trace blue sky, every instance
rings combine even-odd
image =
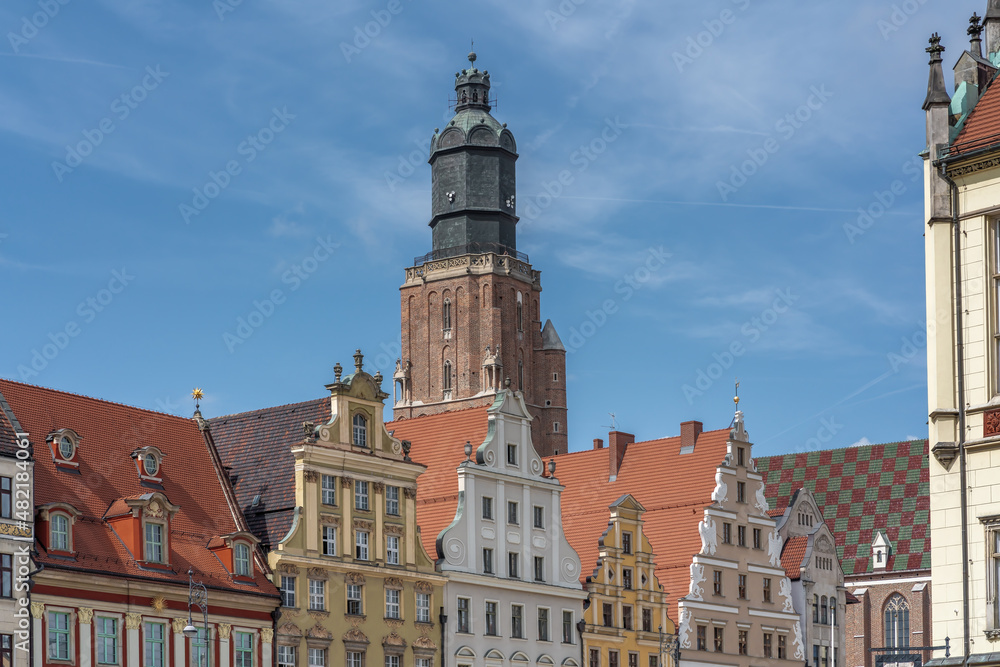
[[[710,430],[730,424],[735,375],[758,455],[927,436],[922,186],[916,156],[923,148],[928,35],[940,31],[949,68],[967,45],[966,20],[983,0],[887,2],[502,0],[448,3],[431,0],[246,1],[12,0],[0,5],[0,202],[0,279],[4,284],[1,376],[130,404],[190,414],[190,389],[204,388],[206,417],[320,397],[337,360],[349,366],[356,346],[388,375],[399,340],[399,285],[412,258],[430,250],[428,138],[449,119],[448,97],[474,37],[479,67],[490,71],[499,106],[494,113],[518,138],[518,246],[543,273],[542,309],[567,342],[571,449],[584,448],[615,424],[642,439],[678,434],[680,422],[697,418]],[[651,272],[643,268],[654,250],[670,256]],[[556,194],[553,184],[564,170],[571,181]]]

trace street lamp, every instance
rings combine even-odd
[[[658,627],[659,639],[659,645],[661,657],[667,655],[668,649],[673,659],[673,667],[679,667],[680,648],[679,635],[675,634],[672,635],[664,633],[661,626]],[[660,666],[665,667],[665,665]]]
[[[189,591],[188,608],[189,616],[187,625],[182,631],[184,636],[193,639],[197,638],[199,633],[198,628],[193,625],[192,618],[192,607],[196,606],[200,608],[203,614],[204,620],[204,626],[207,637],[208,627],[208,600],[206,587],[201,583],[195,583],[193,580],[193,570],[189,569]]]

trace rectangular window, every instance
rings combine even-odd
[[[431,658],[415,658],[415,667],[431,667]]]
[[[397,589],[385,589],[385,618],[392,619],[397,619],[401,618],[400,613],[400,591]]]
[[[69,614],[61,612],[50,612],[48,616],[48,658],[52,660],[69,660],[70,633],[69,618]]]
[[[144,658],[143,663],[144,667],[164,667],[165,663],[165,644],[164,640],[165,630],[165,625],[160,623],[150,623],[144,623]]]
[[[362,586],[357,584],[350,584],[346,586],[347,604],[347,614],[357,616],[363,615],[362,592]]]
[[[277,645],[277,663],[278,667],[296,667],[295,652],[295,647],[291,646]]]
[[[416,622],[423,623],[430,623],[431,621],[430,615],[431,597],[429,593],[416,592]]]
[[[720,627],[714,627],[714,652],[724,652],[723,633],[724,629]]]
[[[309,610],[325,611],[325,581],[319,580],[309,579]]]
[[[145,561],[153,563],[163,563],[163,524],[148,522],[145,526]]]
[[[400,667],[400,655],[386,655],[384,659],[384,667]]]
[[[470,633],[470,621],[469,608],[470,600],[467,598],[457,598],[457,632],[464,633]]]
[[[622,547],[624,554],[632,554],[632,533],[626,531],[622,533]]]
[[[619,658],[619,652],[616,650],[609,650],[608,654],[609,660],[609,667],[620,667]]]
[[[95,621],[97,664],[114,665],[118,665],[118,620],[115,618],[103,617],[96,617]]]
[[[492,548],[483,548],[483,570],[484,574],[495,574],[494,565],[494,561],[493,557],[494,551]]]
[[[13,667],[13,636],[0,634],[0,666],[5,667]]]
[[[747,574],[738,574],[738,599],[747,599]]]
[[[12,498],[12,478],[8,477],[0,477],[0,518],[8,519],[12,518],[12,509],[13,505]]]
[[[13,556],[10,554],[0,554],[0,597],[5,598],[9,598],[13,597]]]
[[[544,557],[539,556],[535,556],[533,560],[534,570],[534,580],[538,582],[542,582],[545,580],[544,573],[545,575]]]
[[[757,528],[753,528],[753,549],[761,549],[761,529]]]
[[[390,536],[392,535],[386,537],[386,563],[392,565],[399,565],[399,560],[400,540],[398,536]]]
[[[629,605],[623,605],[622,610],[622,625],[624,629],[630,631],[633,629],[632,616],[633,608]]]
[[[778,651],[778,659],[787,659],[787,639],[785,635],[778,634],[778,639],[777,647]]]
[[[748,631],[741,628],[738,632],[738,649],[739,655],[748,655]]]
[[[507,461],[508,465],[517,465],[517,445],[508,443],[507,446]]]
[[[713,594],[717,596],[723,595],[722,580],[722,570],[713,570]]]
[[[589,667],[601,667],[600,662],[600,649],[591,648],[589,652]]]
[[[485,634],[491,636],[497,636],[497,602],[493,601],[485,601]]]
[[[613,605],[609,603],[603,603],[602,612],[602,619],[604,627],[614,627],[614,622]]]
[[[815,667],[819,667],[819,649],[820,649],[819,645],[813,645],[813,664]]]
[[[508,516],[507,523],[518,526],[519,522],[518,503],[514,501],[508,501],[507,505],[508,509],[507,517]]]
[[[732,525],[727,522],[723,522],[723,534],[722,539],[723,543],[728,544],[732,544]]]
[[[533,506],[533,527],[539,529],[544,529],[544,507],[540,506]]]
[[[652,618],[651,609],[647,608],[641,608],[641,627],[643,632],[652,632]]]
[[[369,533],[365,531],[355,531],[356,541],[356,559],[365,561],[369,560]]]
[[[703,625],[698,625],[696,633],[697,642],[696,644],[697,650],[703,651],[707,651],[707,627]]]
[[[508,576],[511,578],[519,578],[519,553],[515,552],[508,552]]]
[[[348,651],[346,655],[346,667],[364,667],[363,657],[364,653],[360,652],[356,652]]]
[[[366,481],[355,480],[355,509],[365,511],[369,510],[369,483]]]
[[[659,667],[659,656],[655,654],[650,654],[648,657],[648,667]]]
[[[992,599],[992,610],[987,627],[993,630],[1000,629],[1000,523],[992,523],[987,527],[986,538],[988,553],[987,566],[988,570],[987,579],[988,591],[987,600]]]
[[[191,661],[192,667],[210,667],[210,649],[206,627],[199,627],[197,636],[191,639]]]
[[[326,649],[318,648],[308,648],[308,667],[326,667]]]
[[[574,644],[574,619],[573,612],[565,610],[562,613],[562,641],[566,644]]]
[[[746,503],[746,483],[742,481],[737,481],[737,502],[742,503]]]
[[[771,578],[763,578],[763,598],[764,602],[770,603],[772,601],[771,594]]]
[[[253,634],[245,632],[233,632],[234,640],[234,667],[253,667]]]
[[[633,652],[629,652],[628,657],[628,667],[638,667],[639,657],[638,653]]]
[[[622,573],[622,577],[623,587],[628,590],[631,590],[633,587],[633,573],[631,568],[623,568]]]
[[[745,449],[742,447],[737,447],[737,463],[740,467],[745,466]]]
[[[322,526],[322,553],[326,556],[337,556],[336,543],[336,528],[333,526]]]
[[[482,515],[483,519],[490,520],[492,521],[494,517],[493,510],[493,497],[482,497]]]
[[[763,656],[766,658],[772,658],[772,633],[763,633]]]
[[[323,474],[321,477],[321,501],[323,505],[336,506],[336,478],[332,476]]]
[[[400,515],[399,494],[399,486],[385,486],[386,511],[385,509],[387,515],[397,516]]]
[[[540,641],[550,641],[549,609],[545,608],[538,608],[537,613],[538,639]]]
[[[523,633],[523,606],[515,604],[511,606],[511,636],[514,638],[524,638]]]
[[[737,541],[739,546],[743,547],[747,547],[746,534],[746,527],[741,525],[737,527]]]

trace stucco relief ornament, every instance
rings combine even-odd
[[[782,547],[782,538],[775,529],[768,535],[768,553],[771,565],[775,567],[779,567]]]
[[[680,611],[680,623],[678,631],[679,640],[681,648],[687,649],[691,648],[690,634],[691,628],[691,613],[687,608]]]
[[[794,613],[794,608],[792,600],[792,591],[789,578],[788,577],[784,577],[780,580],[778,593],[784,600],[783,612]]]
[[[717,549],[717,543],[718,537],[716,524],[710,516],[706,516],[699,524],[699,531],[702,542],[701,554],[714,555]]]
[[[724,503],[728,498],[728,488],[726,484],[723,480],[723,474],[721,469],[717,469],[715,478],[716,482],[716,486],[712,494],[712,501],[719,503]]]
[[[762,481],[757,490],[755,498],[755,507],[759,510],[762,515],[766,515],[768,513],[769,507],[765,494],[765,486]]]
[[[705,581],[704,566],[694,563],[690,564],[690,585],[688,599],[699,601],[703,600],[704,589],[700,584]]]
[[[796,621],[793,627],[794,633],[793,641],[794,649],[794,653],[793,658],[796,660],[805,660],[805,653],[802,640],[801,624],[800,621]]]

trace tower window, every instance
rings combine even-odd
[[[363,415],[359,414],[355,414],[353,418],[353,445],[361,447],[367,447],[367,421]]]
[[[445,360],[443,367],[443,380],[442,385],[443,391],[451,391],[452,387],[452,366],[450,360]]]
[[[558,422],[554,422],[553,425],[553,432],[555,433],[559,433],[560,431],[560,423]]]
[[[443,303],[442,314],[442,326],[443,330],[448,331],[452,328],[451,319],[451,304],[450,299],[445,299]]]
[[[559,374],[556,372],[554,372],[553,375],[553,382],[558,382],[559,380]]]
[[[518,389],[523,391],[524,387],[524,372],[523,361],[518,361]]]
[[[522,333],[523,330],[523,306],[521,294],[522,293],[518,292],[517,297],[516,309],[517,319],[517,330]]]

